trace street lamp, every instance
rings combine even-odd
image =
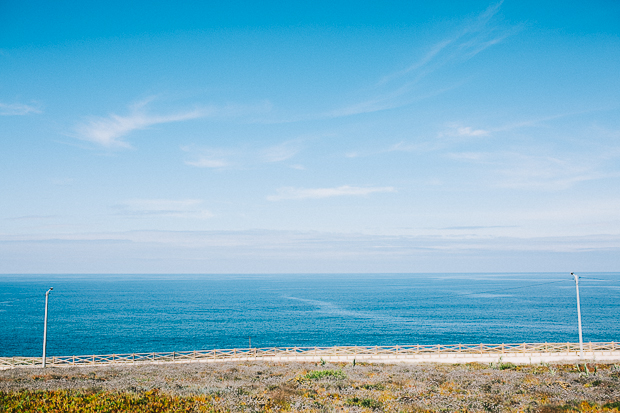
[[[576,285],[577,308],[578,314],[578,326],[579,332],[580,354],[580,358],[583,359],[583,350],[582,329],[581,314],[580,309],[580,305],[579,288],[578,281],[579,277],[575,274],[572,271],[571,274],[574,278]]]
[[[49,293],[53,290],[53,286],[46,293],[45,306],[44,327],[43,345],[42,366],[44,369],[46,366],[46,350],[47,330],[47,325],[48,307],[48,303]]]

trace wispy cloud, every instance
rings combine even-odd
[[[482,166],[490,172],[488,176],[492,176],[492,185],[496,187],[522,189],[553,190],[564,190],[580,182],[605,178],[620,175],[618,172],[604,172],[599,169],[600,163],[595,159],[588,159],[582,155],[578,160],[566,156],[534,155],[515,152],[503,151],[499,152],[469,152],[451,153],[446,156],[450,158]]]
[[[31,105],[16,103],[11,104],[1,103],[0,101],[0,116],[17,116],[26,115],[32,113],[37,114],[42,112],[38,107]]]
[[[468,60],[490,47],[499,43],[515,32],[516,28],[507,28],[491,23],[500,10],[503,1],[491,5],[483,12],[473,18],[466,20],[458,32],[432,45],[423,57],[405,69],[398,71],[386,76],[380,80],[379,84],[384,84],[406,76],[414,75],[417,81],[429,74],[450,63]]]
[[[235,164],[229,159],[237,156],[237,151],[209,148],[197,148],[192,145],[181,146],[181,150],[190,154],[190,159],[184,161],[186,165],[202,168],[223,168],[230,167]]]
[[[180,148],[189,154],[189,159],[185,161],[186,165],[202,168],[213,168],[217,169],[235,167],[242,167],[264,163],[273,163],[282,162],[291,159],[300,152],[303,146],[303,139],[294,139],[285,141],[279,144],[264,148],[238,147],[233,149],[225,148],[218,148],[198,147],[194,145],[187,145]],[[294,166],[291,167],[298,169]]]
[[[342,196],[361,196],[368,195],[372,193],[390,192],[394,192],[397,190],[393,187],[365,187],[339,186],[341,187],[329,188],[301,188],[289,187],[279,188],[277,191],[277,195],[268,196],[267,199],[271,201],[288,200],[315,199]]]
[[[456,127],[456,134],[459,136],[471,137],[484,136],[489,134],[489,131],[481,129],[476,129],[469,127],[464,127],[460,126],[462,127]]]
[[[403,236],[350,233],[333,233],[314,231],[281,231],[254,230],[250,231],[137,231],[102,233],[61,233],[30,235],[12,235],[0,234],[0,273],[161,273],[165,274],[212,273],[295,273],[410,272],[412,267],[421,272],[477,272],[556,271],[560,268],[586,268],[590,271],[614,271],[620,249],[620,236],[594,234],[586,236],[516,237],[489,236],[474,238],[467,236]],[[31,257],[33,259],[15,261],[15,254]]]
[[[77,125],[75,129],[80,139],[86,140],[108,148],[121,147],[128,148],[132,146],[122,139],[134,130],[142,130],[154,125],[200,118],[216,112],[216,108],[206,108],[196,109],[164,115],[155,115],[146,113],[144,105],[133,106],[128,115],[123,116],[112,114],[104,118],[99,117],[91,118],[88,122]]]
[[[284,142],[278,145],[273,146],[263,149],[260,154],[261,159],[267,162],[278,162],[282,161],[287,160],[295,156],[301,149],[301,140],[297,139]]]
[[[195,199],[174,200],[166,199],[131,199],[123,202],[116,206],[120,209],[122,215],[137,217],[166,217],[196,219],[207,219],[214,216],[211,212],[202,208],[203,201]]]
[[[457,33],[445,38],[430,46],[428,51],[417,61],[408,67],[385,76],[378,81],[375,88],[375,96],[369,98],[358,103],[334,110],[328,114],[332,117],[347,116],[395,108],[437,95],[453,89],[459,85],[449,85],[429,93],[419,93],[415,96],[411,96],[418,85],[424,78],[446,66],[464,62],[474,57],[485,50],[500,43],[519,29],[514,27],[506,27],[494,22],[503,2],[499,2],[490,6],[483,12],[471,19],[465,21]]]
[[[437,133],[433,139],[420,140],[414,143],[405,141],[401,141],[386,147],[364,151],[350,151],[344,154],[345,157],[352,158],[372,156],[395,152],[430,152],[442,150],[450,147],[456,142],[461,143],[474,140],[491,135],[490,130],[455,124],[450,124],[447,128]]]
[[[210,159],[206,157],[201,157],[197,160],[193,161],[186,161],[185,163],[188,165],[197,167],[202,168],[225,168],[231,165],[225,160],[219,159]]]
[[[466,83],[467,79],[457,79],[427,88],[422,82],[425,78],[445,67],[462,63],[468,61],[487,49],[498,44],[521,29],[519,26],[512,26],[501,22],[498,16],[503,0],[490,6],[483,12],[462,22],[458,28],[454,29],[452,34],[431,45],[422,57],[406,68],[398,70],[384,76],[368,88],[360,91],[360,98],[348,104],[318,113],[281,119],[261,120],[265,123],[284,123],[351,116],[398,108],[440,95],[457,88]]]
[[[327,112],[316,118],[335,118],[375,112],[397,108],[440,95],[459,86],[462,83],[457,83],[425,93],[413,94],[415,82],[408,82],[401,87],[395,90],[378,94],[372,98]]]
[[[352,158],[373,156],[395,152],[429,152],[440,149],[446,146],[446,144],[436,140],[424,140],[419,142],[413,143],[405,141],[401,141],[379,149],[363,151],[351,151],[344,154],[345,157]]]
[[[128,148],[132,146],[123,139],[132,132],[138,130],[143,130],[155,125],[191,120],[200,118],[231,117],[238,116],[249,113],[263,112],[270,109],[270,103],[266,103],[255,107],[246,107],[230,105],[224,106],[209,105],[205,106],[197,106],[191,109],[187,109],[164,114],[152,114],[148,109],[150,103],[156,99],[150,98],[130,106],[128,115],[111,114],[106,117],[93,117],[86,121],[78,124],[75,129],[78,138],[89,141],[107,148]]]
[[[57,215],[24,215],[26,216],[21,216],[9,218],[5,218],[8,220],[15,221],[31,221],[50,220],[55,219],[60,217]]]

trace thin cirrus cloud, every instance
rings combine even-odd
[[[355,187],[346,185],[344,186],[329,188],[304,188],[286,187],[277,189],[277,195],[268,196],[267,200],[271,201],[290,200],[317,199],[345,196],[363,196],[375,193],[381,193],[394,192],[397,190],[393,187]]]
[[[444,138],[456,138],[460,141],[470,138],[478,138],[487,136],[491,134],[490,130],[472,128],[468,126],[450,125],[446,131],[439,132],[436,139],[411,143],[404,141],[398,142],[387,147],[369,151],[350,151],[343,154],[347,158],[354,158],[371,156],[394,152],[430,152],[440,150],[450,146],[450,142]]]
[[[466,82],[462,80],[430,88],[426,87],[423,82],[425,78],[447,66],[463,63],[473,58],[485,50],[497,45],[519,30],[519,26],[510,26],[500,23],[498,16],[503,0],[490,6],[477,16],[462,23],[461,27],[454,34],[431,45],[428,52],[414,63],[404,69],[395,71],[379,79],[373,87],[373,92],[355,102],[311,116],[303,116],[279,122],[292,122],[302,120],[345,117],[397,108],[440,95],[459,87]]]
[[[36,114],[41,113],[41,110],[35,106],[17,103],[10,104],[2,103],[0,101],[0,116],[21,116],[26,115],[32,113]]]
[[[77,137],[84,140],[89,141],[107,148],[129,148],[132,146],[124,140],[124,137],[135,130],[142,130],[154,125],[195,119],[207,116],[216,111],[212,108],[203,108],[166,115],[154,115],[148,114],[140,110],[133,110],[128,116],[121,116],[112,114],[105,118],[92,118],[88,122],[77,125],[75,129],[77,133]]]
[[[619,176],[619,172],[611,171],[602,171],[601,157],[588,158],[582,156],[577,163],[572,157],[551,156],[540,154],[533,155],[507,151],[498,152],[464,152],[447,154],[448,158],[476,165],[480,165],[493,170],[491,183],[493,187],[503,188],[537,190],[563,190],[581,182]]]
[[[228,161],[221,159],[211,159],[206,157],[202,157],[198,159],[193,161],[186,161],[185,163],[188,165],[201,168],[223,168],[227,167],[231,165]]]
[[[219,169],[233,167],[241,167],[253,164],[262,163],[273,163],[285,161],[290,159],[297,155],[302,149],[302,140],[298,139],[294,139],[272,146],[261,149],[241,148],[230,149],[214,148],[198,148],[192,145],[182,146],[181,150],[190,154],[190,159],[184,161],[186,165],[202,168],[210,168]]]
[[[503,28],[493,23],[493,20],[499,12],[503,1],[492,5],[473,19],[466,21],[460,31],[452,36],[435,43],[425,55],[415,63],[404,69],[383,77],[379,82],[379,86],[404,77],[412,77],[416,82],[433,72],[450,63],[469,60],[486,49],[499,43],[515,32],[515,28]]]
[[[124,116],[111,114],[107,117],[94,117],[85,122],[80,123],[75,127],[76,137],[83,140],[89,141],[107,148],[131,148],[131,146],[125,139],[132,131],[143,130],[155,125],[184,121],[202,118],[220,118],[240,116],[246,114],[268,111],[271,107],[269,102],[253,107],[247,107],[228,105],[220,107],[213,105],[196,107],[192,109],[165,114],[153,114],[149,112],[148,106],[156,98],[150,98],[130,106],[129,114]]]
[[[301,140],[289,140],[277,145],[266,148],[262,150],[260,156],[263,161],[271,163],[274,162],[279,162],[287,160],[295,156],[301,149]]]
[[[471,137],[484,136],[489,134],[489,131],[482,129],[476,129],[469,127],[456,127],[456,134],[459,136]]]
[[[184,162],[187,165],[200,168],[214,168],[214,169],[231,167],[235,164],[230,159],[238,154],[234,151],[211,148],[197,148],[192,145],[181,146],[181,150],[190,154],[190,158]]]
[[[507,27],[498,23],[496,18],[503,2],[499,2],[490,6],[473,19],[466,21],[457,33],[432,45],[427,53],[419,60],[403,70],[396,71],[380,79],[375,86],[383,91],[360,102],[340,108],[327,113],[325,117],[336,117],[347,116],[396,108],[450,91],[460,84],[447,85],[430,92],[419,93],[419,85],[426,77],[446,66],[461,63],[471,59],[485,50],[500,43],[518,30],[518,27]],[[412,95],[418,89],[418,95]]]
[[[173,200],[167,199],[132,199],[123,202],[116,206],[120,211],[121,215],[133,217],[164,217],[194,219],[208,219],[214,216],[211,212],[201,207],[204,201],[196,199]]]

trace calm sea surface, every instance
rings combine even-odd
[[[250,336],[253,347],[478,343],[553,342],[578,341],[575,283],[568,273],[526,273],[522,274],[440,274],[202,275],[0,275],[0,356],[41,356],[45,292],[50,287],[54,287],[49,300],[48,355],[68,355],[171,351],[248,347]],[[620,341],[620,273],[583,273],[580,285],[584,341]]]

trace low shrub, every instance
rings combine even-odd
[[[353,397],[355,398],[347,399],[347,400],[345,404],[349,406],[357,406],[374,409],[379,409],[382,407],[382,403],[378,401],[371,399],[367,398],[361,399],[357,397]]]
[[[340,370],[315,370],[307,373],[303,378],[309,380],[316,380],[326,378],[346,379],[346,375]]]

